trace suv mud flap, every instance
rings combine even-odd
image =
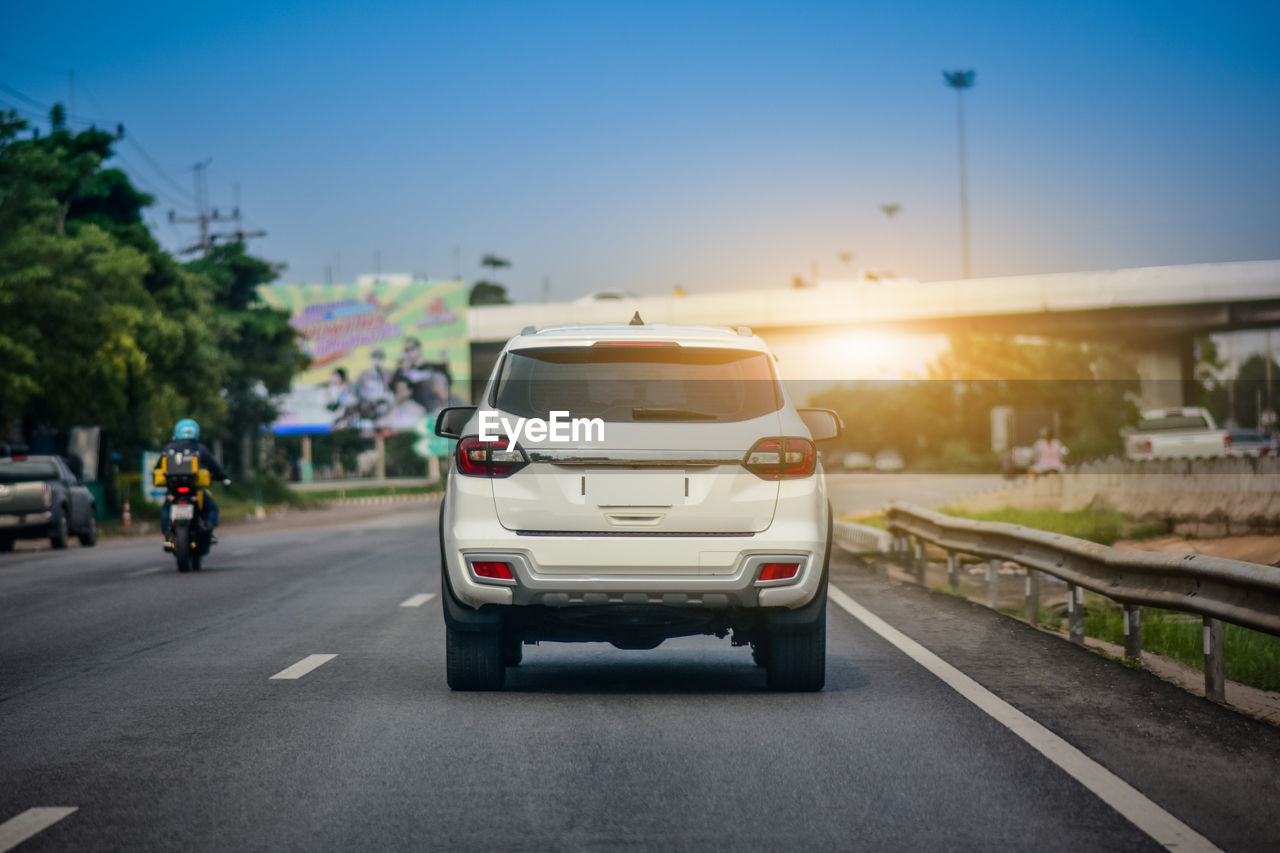
[[[445,503],[442,499],[438,525],[438,532],[440,548],[441,599],[446,623],[451,630],[466,632],[501,632],[504,626],[503,609],[500,605],[483,605],[479,610],[466,606],[457,600],[450,584],[445,556],[443,523]]]
[[[765,612],[764,627],[771,632],[783,632],[801,629],[816,622],[824,616],[827,602],[827,591],[829,580],[829,566],[833,535],[833,513],[828,502],[828,532],[819,591],[812,601],[801,607],[792,610],[777,608],[762,608]]]

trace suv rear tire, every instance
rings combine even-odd
[[[447,683],[451,689],[461,691],[490,691],[502,689],[505,679],[505,675],[502,634],[494,632],[462,632],[446,625],[446,665]]]
[[[797,631],[770,634],[765,664],[767,685],[770,689],[782,691],[807,692],[820,691],[825,685],[826,635],[826,620],[824,612],[816,622]]]

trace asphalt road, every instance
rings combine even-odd
[[[432,507],[389,507],[385,517],[310,529],[226,533],[201,574],[179,575],[155,542],[0,556],[0,850],[7,820],[44,806],[78,809],[22,843],[21,850],[676,850],[869,849],[1158,850],[1158,843],[974,704],[833,603],[829,611],[829,685],[821,694],[771,694],[747,650],[713,638],[679,639],[647,653],[580,644],[530,647],[500,694],[452,694],[444,684],[443,624],[437,601],[403,607],[439,589]],[[833,571],[835,586],[1074,745],[1223,849],[1280,849],[1280,828],[1270,815],[1280,795],[1280,732],[963,601],[891,584],[841,560]],[[297,679],[271,678],[312,655],[335,655]]]

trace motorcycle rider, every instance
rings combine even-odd
[[[201,468],[208,470],[212,479],[228,482],[226,475],[212,450],[199,441],[199,427],[196,421],[188,417],[178,421],[174,428],[172,440],[161,450],[161,461],[157,461],[155,469],[159,469],[162,461],[169,451],[180,451],[186,454],[196,454]],[[211,531],[217,527],[219,518],[219,508],[206,488],[203,492],[203,518]],[[170,501],[167,495],[161,511],[161,523],[162,533],[166,539],[166,551],[172,547],[172,543],[168,541],[170,524]]]

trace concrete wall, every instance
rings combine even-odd
[[[1101,503],[1115,507],[1134,520],[1159,519],[1171,521],[1176,532],[1204,537],[1255,533],[1280,534],[1280,458],[1225,458],[1208,460],[1168,460],[1141,462],[1112,459],[1083,464],[1064,475],[1020,481],[1007,487],[971,496],[960,502],[965,509],[980,511],[1010,506],[1034,509],[1074,510]]]

